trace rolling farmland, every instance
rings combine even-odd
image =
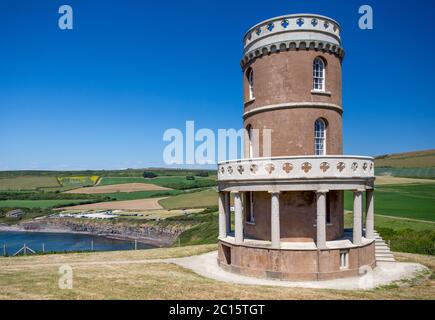
[[[431,221],[435,221],[435,183],[429,184],[395,185],[380,185],[376,187],[375,194],[375,214],[382,215]],[[345,192],[345,210],[353,210],[353,197],[352,192]]]
[[[379,156],[375,158],[375,174],[378,176],[390,176],[416,178],[435,179],[435,150],[427,150],[423,151],[403,153]]]
[[[431,168],[435,167],[435,150],[426,150],[424,151],[411,152],[403,153],[391,154],[379,156],[375,158],[375,167],[408,168]]]
[[[39,188],[51,188],[60,187],[60,186],[55,176],[41,176],[35,175],[37,176],[20,176],[16,177],[0,178],[0,190],[4,191],[7,190],[35,190]]]
[[[174,189],[188,189],[195,188],[208,187],[216,185],[216,181],[214,179],[197,177],[193,180],[187,180],[185,176],[163,176],[161,177],[147,179],[139,177],[103,177],[99,185],[100,186],[111,185],[115,184],[138,183],[144,183],[157,185],[163,187]]]

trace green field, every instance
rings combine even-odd
[[[184,193],[183,191],[179,190],[166,190],[162,191],[149,191],[127,192],[121,192],[115,193],[99,194],[102,196],[109,197],[113,199],[121,201],[122,200],[135,200],[140,199],[155,198],[172,196]]]
[[[199,208],[208,208],[217,206],[217,193],[215,189],[208,189],[198,192],[192,193],[179,195],[165,199],[160,200],[159,202],[164,208],[169,209]]]
[[[435,221],[435,184],[417,184],[413,185],[387,185],[377,186],[375,192],[375,210],[376,214],[382,215],[399,217],[423,220],[431,221]],[[353,196],[352,192],[345,192],[345,210],[353,210]]]
[[[376,168],[375,166],[375,174],[378,176],[392,176],[399,177],[420,178],[424,178],[428,179],[435,178],[435,167],[417,168],[398,168],[382,167]]]
[[[195,177],[195,180],[187,180],[185,176],[170,176],[166,177],[160,177],[149,179],[142,178],[136,177],[103,177],[99,184],[99,186],[118,184],[133,183],[146,183],[158,185],[164,187],[181,190],[186,189],[199,188],[212,186],[216,185],[215,180],[210,178]]]
[[[149,183],[147,180],[142,177],[103,177],[98,185],[101,186],[118,184],[135,183]]]
[[[60,187],[60,186],[55,176],[42,176],[37,175],[33,176],[21,176],[6,178],[0,178],[0,190],[35,190],[38,188],[43,188]]]
[[[0,208],[36,208],[47,209],[62,206],[77,205],[87,203],[95,201],[90,200],[75,200],[67,199],[65,200],[0,200]]]

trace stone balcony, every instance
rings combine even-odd
[[[247,159],[221,162],[218,167],[218,181],[221,186],[239,185],[257,183],[263,183],[266,185],[272,185],[281,183],[289,185],[293,182],[297,182],[307,184],[318,184],[323,182],[327,183],[332,181],[346,183],[351,183],[348,187],[340,185],[340,189],[348,189],[359,188],[365,186],[372,187],[374,179],[374,159],[370,157],[356,156],[293,156],[291,157],[283,157],[265,158]]]
[[[276,179],[313,179],[336,178],[374,178],[374,163],[373,158],[369,157],[355,156],[299,156],[295,157],[279,157],[269,158],[247,159],[223,162],[219,164],[218,181]]]

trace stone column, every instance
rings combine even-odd
[[[353,244],[356,245],[361,245],[362,241],[362,195],[364,190],[357,190],[355,191],[354,191],[353,220]]]
[[[318,250],[319,249],[325,249],[326,247],[326,193],[329,191],[323,190],[319,190],[316,192],[317,204],[317,237],[316,242]]]
[[[241,193],[235,190],[234,195],[235,216],[235,243],[238,244],[243,244],[244,239],[243,238],[243,219],[242,206]]]
[[[226,238],[227,234],[226,218],[225,209],[225,196],[223,192],[219,192],[218,206],[219,208],[219,239],[223,239]]]
[[[230,194],[229,192],[225,192],[225,207],[226,225],[226,230],[227,234],[231,233],[231,209],[230,198]]]
[[[374,239],[374,190],[369,188],[366,192],[366,226],[365,237],[368,239]]]
[[[280,213],[279,196],[279,192],[270,192],[271,196],[271,243],[273,248],[280,248],[281,244],[280,227]]]

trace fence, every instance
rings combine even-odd
[[[68,250],[60,251],[53,250],[55,251],[46,252],[45,243],[40,244],[40,250],[36,249],[36,244],[33,248],[24,243],[18,250],[16,245],[12,246],[14,247],[13,252],[8,252],[10,251],[6,243],[3,244],[2,249],[2,255],[5,257],[9,256],[13,256],[33,254],[59,253],[68,252],[75,252],[80,251],[78,252],[97,251],[103,251],[101,250],[95,250],[94,246],[94,242],[92,239],[89,244],[89,249],[77,250]],[[135,239],[132,245],[132,250],[138,250],[138,241]],[[127,249],[122,249],[125,250]]]

